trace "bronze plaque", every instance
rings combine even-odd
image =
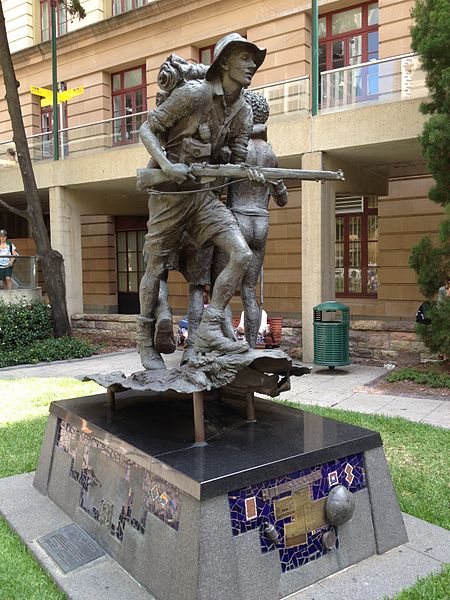
[[[37,541],[50,557],[54,560],[64,573],[71,571],[106,554],[103,549],[88,535],[79,527],[74,524],[70,524],[40,538]]]
[[[312,531],[322,527],[327,524],[325,509],[327,498],[322,498],[322,499],[315,501],[305,505],[304,510],[306,529],[308,531]]]
[[[299,529],[299,524],[294,520],[290,523],[286,523],[284,526],[285,548],[288,548],[307,543],[307,534],[301,531],[301,526]]]

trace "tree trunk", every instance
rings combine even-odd
[[[45,226],[42,210],[27,141],[24,126],[18,91],[19,84],[16,80],[15,73],[7,39],[2,3],[0,0],[0,64],[3,72],[8,110],[12,125],[13,137],[27,201],[27,218],[31,226],[32,234],[36,244],[37,255],[41,265],[44,279],[51,306],[54,323],[54,333],[57,338],[71,333],[70,322],[67,309],[64,261],[62,255],[51,247],[49,236]]]

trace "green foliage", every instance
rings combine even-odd
[[[96,345],[93,345],[87,341],[72,337],[64,337],[62,338],[50,338],[35,342],[27,347],[19,347],[12,350],[3,351],[0,355],[0,368],[24,364],[32,364],[40,362],[48,362],[62,360],[82,358],[92,356],[100,347]]]
[[[53,332],[52,316],[50,307],[40,302],[31,302],[25,301],[15,304],[6,304],[0,298],[0,354],[17,349],[23,350],[27,346],[36,342],[52,336]]]
[[[441,245],[434,248],[430,238],[423,238],[412,250],[409,261],[410,266],[417,272],[420,291],[426,298],[431,299],[450,273],[450,34],[450,2],[446,0],[417,0],[412,14],[416,22],[411,29],[412,49],[420,55],[422,66],[426,73],[426,81],[430,94],[430,100],[421,105],[422,112],[432,115],[425,124],[420,139],[423,155],[435,182],[429,193],[429,198],[444,207],[446,214],[440,226],[439,238]],[[415,331],[431,351],[448,354],[450,346],[449,335],[450,327],[449,306],[433,309],[432,323],[428,325],[418,325]]]
[[[97,352],[99,347],[81,339],[70,337],[54,339],[51,307],[40,302],[29,302],[25,301],[15,304],[7,304],[0,300],[0,368],[22,364],[87,357]]]
[[[404,590],[395,596],[394,600],[448,600],[450,587],[450,564],[446,564],[440,573],[432,574],[418,580],[416,584],[413,586]]]
[[[84,8],[80,3],[80,0],[59,0],[61,4],[65,4],[67,9],[71,16],[77,16],[81,19],[86,18],[86,12]]]
[[[441,114],[432,115],[424,125],[421,138],[422,152],[428,167],[434,178],[436,183],[429,191],[429,198],[433,201],[444,206],[450,204],[450,114]]]
[[[445,298],[444,300],[431,306],[426,316],[431,319],[431,323],[427,325],[416,324],[416,332],[418,336],[429,349],[433,352],[442,354],[446,356],[450,356],[450,298]]]
[[[446,0],[417,0],[412,14],[416,22],[411,29],[412,49],[420,55],[423,68],[427,73],[426,82],[431,95],[431,101],[423,106],[424,112],[432,113],[436,112],[450,114],[450,3]]]
[[[422,112],[434,115],[425,125],[421,139],[422,151],[431,172],[436,182],[429,195],[430,199],[445,206],[450,203],[450,50],[450,2],[446,0],[417,0],[412,13],[416,23],[411,27],[412,49],[420,55],[423,68],[426,72],[426,81],[431,97],[430,101],[422,104],[421,108]]]
[[[426,371],[407,367],[389,373],[385,379],[388,382],[409,381],[437,388],[450,388],[450,375],[438,371],[437,369]]]
[[[409,265],[416,271],[420,292],[427,298],[431,299],[445,280],[447,275],[446,264],[448,260],[442,247],[437,248],[433,246],[431,239],[428,236],[421,239],[416,246],[413,247],[409,258]]]

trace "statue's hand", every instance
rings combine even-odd
[[[163,167],[162,168],[166,176],[172,181],[178,184],[181,184],[187,180],[195,181],[194,175],[190,172],[190,168],[188,165],[181,163],[171,163]]]
[[[262,185],[266,184],[266,179],[263,173],[262,173],[255,168],[247,167],[246,171],[248,179],[249,179],[252,184],[257,185]]]

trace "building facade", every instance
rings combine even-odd
[[[149,156],[136,135],[147,111],[155,105],[158,67],[173,52],[192,62],[210,62],[215,42],[233,30],[268,50],[266,60],[253,79],[252,86],[267,98],[271,108],[268,135],[282,167],[345,170],[345,183],[289,182],[289,202],[286,208],[270,207],[271,225],[264,268],[264,305],[268,312],[302,320],[305,359],[312,353],[312,309],[315,304],[336,297],[350,306],[352,318],[391,321],[412,321],[421,298],[413,271],[407,266],[410,249],[425,233],[436,239],[442,210],[426,198],[431,182],[417,139],[424,122],[418,106],[428,94],[418,58],[410,51],[411,0],[382,0],[362,3],[349,0],[319,1],[319,114],[311,115],[311,3],[294,0],[251,0],[244,4],[235,0],[181,2],[177,0],[81,0],[87,17],[79,22],[59,7],[57,50],[58,79],[66,90],[83,86],[84,92],[60,104],[59,161],[52,160],[52,109],[41,105],[41,97],[30,92],[30,86],[51,89],[50,0],[4,0],[3,4],[25,123],[44,210],[47,214],[53,246],[65,255],[70,313],[138,313],[138,287],[143,268],[141,252],[146,229],[147,207],[145,194],[136,190],[136,168],[145,166]],[[1,196],[17,206],[24,206],[23,188],[18,167],[0,169]],[[0,78],[0,159],[4,158],[12,133]],[[175,311],[186,311],[186,286],[178,272],[170,275],[170,294]],[[28,237],[24,223],[9,227],[20,251],[20,237]],[[2,224],[13,218],[1,211]]]

